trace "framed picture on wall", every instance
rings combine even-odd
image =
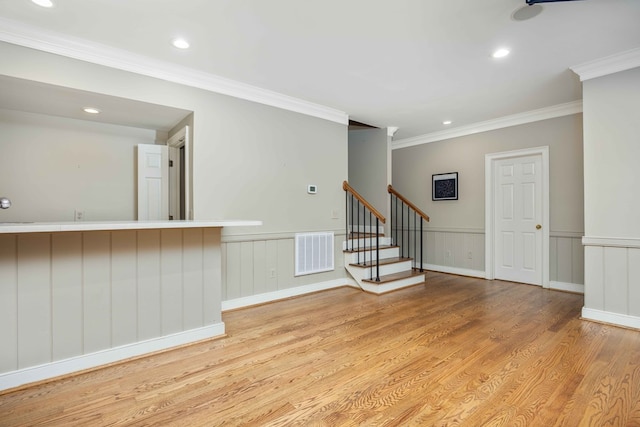
[[[451,173],[437,174],[432,175],[432,200],[436,201],[443,200],[458,200],[458,172],[449,172]]]

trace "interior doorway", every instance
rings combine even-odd
[[[487,279],[500,279],[549,287],[549,147],[536,148],[489,154],[485,155],[485,273]]]
[[[185,126],[169,139],[167,143],[169,152],[169,219],[182,220],[193,219],[190,201],[190,172],[189,168],[190,150],[189,127]]]

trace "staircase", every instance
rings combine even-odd
[[[386,219],[361,196],[345,181],[342,186],[346,193],[347,213],[346,229],[348,237],[343,244],[344,262],[345,268],[357,283],[364,291],[375,294],[381,294],[411,286],[417,285],[425,282],[425,273],[421,267],[422,262],[416,263],[410,252],[411,240],[407,241],[404,232],[399,234],[398,230],[410,229],[410,222],[404,223],[404,215],[402,225],[398,224],[392,225],[392,237],[385,237],[379,223],[385,223]],[[391,195],[393,208],[394,196],[397,204],[398,197],[389,185],[388,190]],[[417,240],[414,236],[413,244],[417,245]],[[427,222],[429,217],[420,212],[426,218]],[[414,230],[417,222],[414,218]],[[418,254],[422,257],[422,248]]]

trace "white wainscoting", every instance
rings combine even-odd
[[[628,239],[597,237],[585,237],[581,240],[585,248],[585,302],[582,314],[584,318],[636,328],[640,328],[640,239]]]
[[[550,287],[554,289],[572,292],[584,293],[584,248],[582,244],[582,233],[560,232],[550,232]]]
[[[221,313],[220,285],[221,278],[220,251],[220,228],[195,228],[189,229],[99,231],[53,233],[0,234],[0,390],[152,351],[225,333]]]
[[[223,310],[239,308],[340,286],[355,284],[349,277],[344,267],[344,259],[342,247],[345,236],[344,230],[320,230],[334,232],[334,244],[335,268],[331,271],[295,277],[295,233],[261,234],[222,236],[222,304]]]
[[[423,266],[429,270],[475,277],[485,277],[485,247],[484,230],[478,229],[431,228],[423,233],[426,245],[426,253],[423,257]],[[550,232],[550,287],[554,289],[582,293],[584,289],[584,249],[581,241],[582,233],[572,232]]]

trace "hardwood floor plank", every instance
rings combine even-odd
[[[640,425],[640,332],[579,320],[583,296],[511,283],[454,276],[429,272],[426,283],[377,297],[346,287],[223,314],[227,336],[38,385],[0,394],[0,426],[169,425],[210,426],[224,425],[275,426],[307,425],[334,426],[446,426],[525,426]]]

